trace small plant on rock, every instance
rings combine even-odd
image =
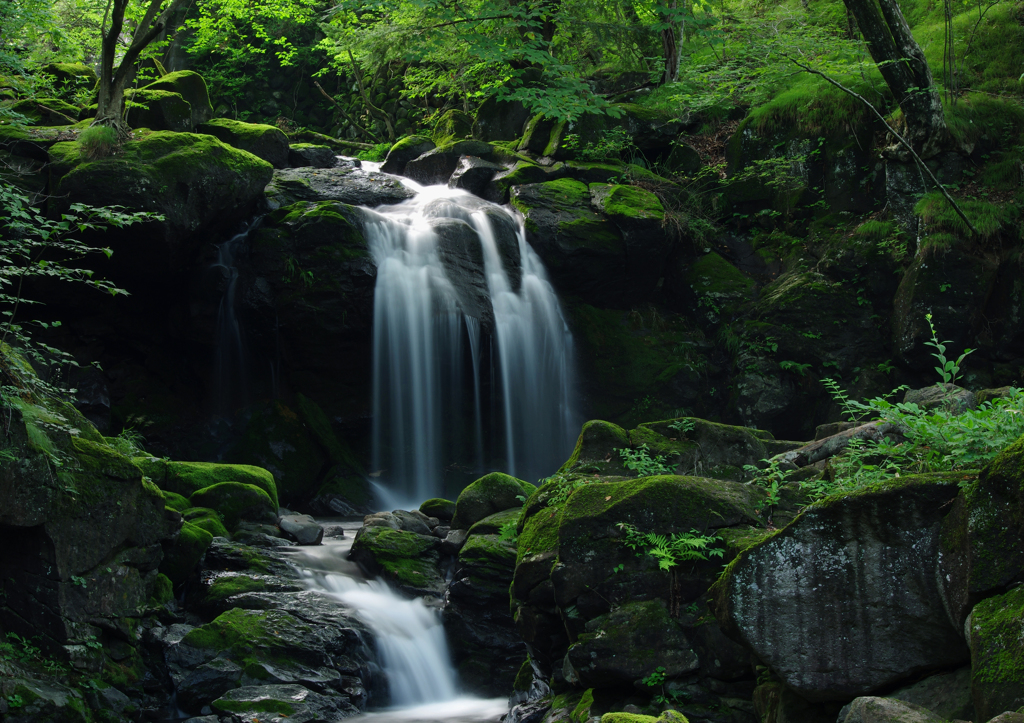
[[[641,444],[637,449],[624,448],[619,449],[619,453],[625,467],[636,472],[639,477],[673,474],[674,468],[667,463],[665,456],[661,455],[652,457],[647,444]]]

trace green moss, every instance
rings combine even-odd
[[[658,717],[621,712],[612,712],[604,714],[601,718],[601,723],[657,723]]]
[[[591,707],[594,703],[593,689],[587,689],[583,694],[579,702],[573,710],[569,717],[573,723],[585,723],[589,720]]]
[[[532,684],[534,677],[534,671],[528,656],[523,662],[518,671],[513,684],[513,690],[520,692],[528,691]]]
[[[589,205],[589,189],[587,185],[574,179],[564,178],[538,184],[534,191],[539,206],[556,210],[567,210],[582,206]],[[533,207],[524,199],[518,196],[512,200],[512,205],[522,213],[528,213]]]
[[[915,487],[938,485],[951,485],[959,486],[972,480],[978,475],[976,471],[963,471],[961,472],[942,472],[908,475],[891,478],[864,486],[852,491],[842,492],[831,495],[809,505],[807,509],[815,509],[827,507],[853,499],[888,494],[895,490],[908,489]]]
[[[515,507],[490,515],[469,527],[469,535],[491,535],[498,534],[503,526],[507,523],[515,521],[518,519],[521,513],[521,508]]]
[[[441,498],[433,498],[425,501],[419,506],[419,511],[431,517],[434,517],[444,522],[450,521],[454,515],[456,510],[456,502]]]
[[[173,492],[160,490],[160,493],[164,500],[165,506],[182,513],[183,512],[192,506],[186,497]]]
[[[534,485],[502,473],[494,472],[478,479],[464,489],[456,501],[456,511],[452,521],[452,529],[469,529],[472,525],[493,514],[507,509],[521,507],[524,499],[533,493],[536,489]]]
[[[660,200],[651,192],[630,186],[619,185],[591,184],[589,188],[594,205],[607,215],[635,219],[652,219],[660,221],[664,218],[664,209]]]
[[[190,501],[193,506],[213,509],[222,516],[226,527],[233,530],[241,519],[275,522],[277,509],[265,491],[257,486],[238,482],[221,482],[195,492],[190,497]]]
[[[995,596],[982,601],[972,609],[970,624],[973,680],[988,687],[1002,685],[1024,687],[1024,647],[1021,643],[1021,637],[1024,630],[1024,587],[1017,587],[1003,595]]]
[[[267,586],[264,580],[244,575],[225,575],[216,579],[207,592],[206,599],[207,603],[219,602],[236,595],[248,592],[261,592],[266,590]]]
[[[154,483],[163,490],[169,491],[188,497],[200,490],[222,482],[237,482],[256,486],[263,490],[270,498],[275,509],[279,506],[277,488],[273,475],[263,468],[250,465],[171,461],[150,457],[138,457],[133,460]]]
[[[160,572],[166,575],[176,586],[185,582],[211,543],[213,536],[207,531],[188,522],[184,522],[173,547],[166,553],[160,565]]]
[[[276,713],[284,717],[295,715],[295,707],[283,701],[274,700],[269,698],[253,701],[236,701],[222,698],[212,702],[210,706],[221,713],[243,713],[247,712],[270,713]]]
[[[753,281],[744,275],[733,265],[716,252],[711,252],[700,257],[693,263],[687,276],[687,281],[699,296],[710,295],[715,298],[733,296],[743,297],[749,295],[754,286]]]
[[[788,88],[775,94],[766,103],[751,109],[749,116],[752,127],[761,133],[782,132],[792,131],[803,134],[824,134],[848,129],[868,121],[870,112],[862,102],[829,84],[820,77],[798,73],[792,77]],[[888,90],[877,69],[872,66],[864,77],[854,76],[841,79],[843,83],[866,97],[888,97]]]
[[[439,146],[469,137],[472,133],[473,117],[467,113],[453,109],[447,111],[439,118],[432,131],[432,139]]]
[[[234,608],[223,613],[211,622],[191,630],[182,640],[182,644],[201,649],[227,651],[240,655],[260,651],[267,656],[282,652],[282,646],[287,646],[286,636],[313,634],[313,628],[286,613],[274,610],[269,611],[247,610]]]
[[[213,509],[201,507],[190,507],[182,512],[183,518],[192,524],[205,530],[215,537],[222,537],[229,538],[229,533],[222,521],[221,516]]]
[[[203,124],[202,130],[219,138],[230,145],[238,143],[246,144],[262,140],[268,134],[273,136],[284,135],[277,127],[266,124],[256,124],[225,118],[215,118]]]
[[[925,246],[948,247],[957,240],[971,238],[973,234],[961,218],[940,193],[928,193],[915,205],[915,211],[928,226],[929,235],[923,242]],[[969,199],[958,199],[958,205],[971,222],[982,239],[991,239],[1006,230],[1010,230],[1015,241],[1022,237],[1018,222],[1020,211],[1017,204],[1001,203],[993,203],[980,199]]]
[[[562,506],[549,508],[545,507],[529,518],[523,525],[517,540],[517,563],[527,556],[558,550],[558,531],[562,521]]]
[[[173,599],[173,583],[166,575],[159,573],[155,577],[150,589],[149,600],[150,604],[162,605]]]
[[[131,459],[117,452],[108,446],[77,437],[72,437],[72,444],[84,469],[94,474],[104,475],[124,480],[141,479],[141,472]]]

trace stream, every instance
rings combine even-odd
[[[438,610],[425,605],[422,599],[407,599],[397,594],[382,581],[365,579],[357,565],[347,559],[356,532],[362,524],[358,520],[317,520],[325,526],[343,526],[346,537],[325,538],[320,546],[284,548],[308,588],[337,600],[339,604],[351,610],[374,634],[382,668],[388,682],[392,706],[387,709],[367,712],[349,720],[370,723],[455,721],[459,723],[495,723],[508,711],[507,698],[485,699],[465,695],[460,692],[457,673],[451,663],[445,633]]]

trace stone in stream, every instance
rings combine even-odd
[[[222,714],[233,716],[244,723],[287,721],[291,723],[306,723],[310,721],[334,722],[359,713],[358,709],[351,705],[346,697],[339,694],[329,695],[319,694],[299,685],[255,685],[234,689],[212,703],[212,708]]]
[[[336,201],[353,205],[374,207],[386,204],[394,204],[413,197],[416,193],[404,186],[399,179],[383,173],[363,171],[359,168],[350,166],[323,169],[307,168],[280,169],[274,172],[272,180],[266,187],[267,201],[271,209],[275,210],[299,201]]]
[[[497,173],[506,170],[504,166],[472,156],[463,156],[448,181],[449,187],[462,189],[479,196],[483,196],[488,185]]]
[[[278,524],[285,533],[301,545],[320,545],[324,536],[324,528],[316,522],[314,518],[308,515],[294,514],[283,516],[279,519]]]
[[[841,711],[837,723],[945,723],[946,719],[920,706],[896,699],[875,697],[859,697]]]
[[[400,140],[392,146],[380,168],[381,172],[391,174],[402,175],[408,162],[435,148],[435,143],[428,138],[421,136],[411,136]]]
[[[460,140],[433,149],[408,162],[405,167],[403,175],[425,185],[444,184],[448,182],[463,156],[472,156],[487,159],[493,156],[493,147],[486,142],[471,140]]]
[[[332,168],[337,165],[337,158],[334,150],[326,146],[307,143],[289,144],[288,160],[289,166],[295,167]]]

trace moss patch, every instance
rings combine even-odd
[[[502,473],[494,472],[475,481],[463,490],[456,502],[456,511],[452,521],[452,529],[468,529],[477,522],[495,513],[515,507],[521,507],[524,499],[533,493],[536,489],[534,485]]]
[[[229,537],[229,533],[222,521],[220,514],[215,509],[200,507],[190,507],[181,512],[184,519],[192,524],[205,530],[215,537]]]
[[[186,462],[172,461],[149,457],[138,457],[133,460],[159,488],[187,497],[200,490],[222,482],[237,482],[256,486],[263,490],[270,498],[276,510],[278,504],[277,488],[273,475],[263,468],[241,464],[226,464],[202,462]]]
[[[194,507],[209,508],[215,510],[223,517],[226,527],[233,530],[242,519],[260,522],[275,522],[277,510],[265,491],[256,486],[237,482],[221,482],[193,493],[189,499]]]
[[[236,595],[248,592],[262,592],[268,588],[264,580],[244,575],[226,575],[218,578],[209,589],[205,598],[207,603],[219,602]]]
[[[160,565],[160,572],[166,575],[176,586],[185,582],[205,552],[212,542],[213,536],[208,531],[184,521],[173,547],[166,553]]]

